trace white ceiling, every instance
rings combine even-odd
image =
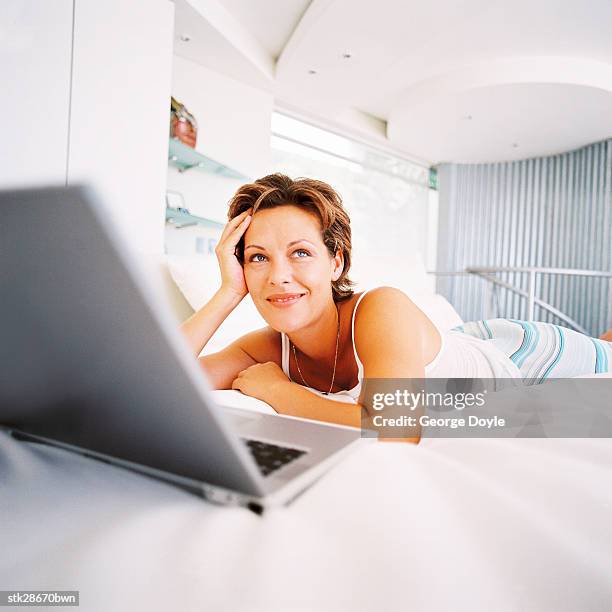
[[[322,117],[386,140],[397,149],[430,162],[492,162],[559,153],[612,136],[612,0],[424,0],[420,2],[392,0],[177,0],[177,35],[185,28],[194,28],[194,14],[199,16],[201,33],[213,45],[218,67],[231,75],[274,92],[278,101],[307,115]],[[206,64],[212,52],[197,48],[201,43],[195,40],[177,47],[176,52]],[[188,22],[183,13],[194,12]]]
[[[304,13],[310,4],[310,0],[284,0],[280,1],[274,0],[223,0],[222,4],[234,17],[246,27],[274,59],[278,58]]]

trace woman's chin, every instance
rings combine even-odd
[[[273,306],[266,305],[264,308],[258,308],[260,314],[267,324],[275,330],[286,334],[294,332],[304,327],[307,323],[307,313],[291,308],[287,309],[278,309]]]
[[[295,318],[274,316],[276,317],[263,317],[266,321],[275,331],[287,334],[293,333],[303,328],[305,323],[300,319],[299,320]]]

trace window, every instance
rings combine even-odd
[[[272,118],[272,159],[274,171],[283,172],[294,178],[306,176],[327,182],[339,192],[350,215],[353,235],[353,262],[350,277],[358,283],[357,289],[383,285],[392,285],[409,292],[431,290],[431,281],[425,273],[424,263],[427,259],[428,245],[428,230],[434,216],[429,214],[428,197],[429,168],[386,152],[314,126],[276,111]]]

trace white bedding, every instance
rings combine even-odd
[[[612,439],[423,439],[418,446],[368,441],[286,508],[271,510],[261,518],[243,509],[218,507],[164,483],[58,449],[16,441],[0,431],[0,589],[50,589],[79,590],[83,611],[118,611],[283,610],[369,612],[374,609],[538,611],[605,611],[612,599],[612,521]],[[257,409],[258,401],[233,391],[219,391],[214,397],[226,404]],[[590,407],[587,396],[580,407]]]
[[[612,440],[424,440],[419,446],[370,442],[343,461],[290,506],[259,517],[243,509],[216,507],[169,485],[57,449],[15,441],[0,432],[0,589],[79,589],[82,609],[89,612],[128,611],[258,611],[281,610],[369,612],[379,610],[455,611],[597,611],[609,609],[612,587],[609,570],[612,565]]]

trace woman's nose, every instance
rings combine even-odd
[[[269,268],[269,283],[273,285],[278,285],[291,282],[292,277],[291,274],[291,268],[288,261],[287,263],[284,259],[275,259]]]

